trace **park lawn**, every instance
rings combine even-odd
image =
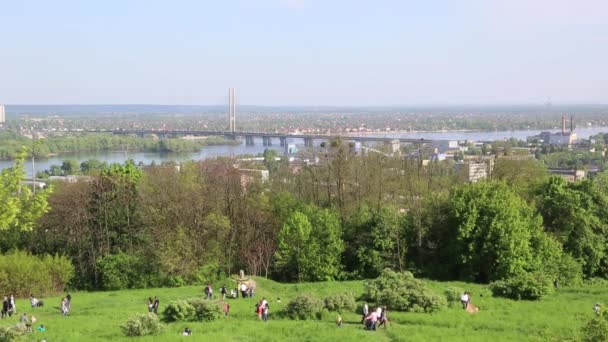
[[[592,306],[597,302],[607,303],[608,289],[598,285],[561,289],[545,300],[534,302],[509,300],[492,297],[486,286],[454,282],[427,281],[428,285],[440,294],[449,285],[469,290],[473,295],[473,303],[481,308],[479,313],[471,315],[462,310],[458,303],[435,314],[394,312],[389,310],[390,327],[373,332],[362,330],[359,313],[351,312],[342,314],[345,324],[339,329],[335,324],[336,313],[325,313],[320,321],[293,321],[284,316],[283,309],[288,301],[301,293],[312,294],[320,298],[332,294],[350,292],[359,297],[363,292],[363,281],[330,282],[295,284],[283,284],[259,278],[255,299],[230,299],[231,312],[230,317],[209,323],[170,323],[163,334],[152,337],[124,337],[119,327],[130,315],[147,312],[147,297],[159,296],[161,309],[172,300],[202,296],[202,286],[99,292],[72,292],[72,311],[69,317],[62,317],[59,309],[60,297],[43,298],[46,307],[31,309],[27,299],[17,300],[18,315],[2,320],[0,324],[17,324],[19,315],[25,311],[29,315],[34,314],[38,320],[36,326],[43,324],[48,328],[45,333],[36,332],[25,336],[24,341],[39,341],[44,338],[47,342],[89,341],[322,341],[430,341],[490,341],[569,340],[577,338],[582,324],[593,316]],[[270,302],[269,322],[258,321],[254,308],[255,302],[265,296]],[[185,327],[193,329],[193,335],[189,337],[179,336]],[[221,283],[216,283],[214,287],[217,296]]]

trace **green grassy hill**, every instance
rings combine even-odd
[[[2,320],[0,324],[15,324],[23,311],[35,315],[38,321],[36,325],[43,324],[48,328],[45,333],[36,332],[25,336],[25,341],[39,341],[45,338],[48,342],[87,341],[257,341],[458,341],[520,341],[553,339],[558,340],[575,339],[582,324],[593,315],[592,307],[597,302],[607,302],[608,289],[598,286],[590,286],[561,290],[547,299],[539,302],[516,301],[493,298],[485,286],[454,282],[428,282],[429,286],[439,293],[451,285],[469,290],[473,295],[473,303],[482,309],[475,315],[467,314],[458,304],[433,314],[389,312],[390,325],[375,332],[363,330],[358,313],[342,313],[345,325],[340,328],[335,326],[335,313],[327,314],[321,321],[294,321],[284,317],[282,311],[288,301],[301,293],[312,294],[320,298],[336,293],[353,292],[359,295],[363,293],[363,281],[292,284],[282,284],[259,278],[255,299],[230,299],[231,311],[230,317],[210,323],[172,323],[162,335],[153,337],[133,338],[124,337],[119,327],[130,316],[139,312],[147,312],[147,297],[160,296],[161,310],[169,301],[203,295],[202,286],[191,287],[133,290],[110,292],[84,292],[72,293],[72,314],[68,317],[62,317],[59,309],[60,297],[43,298],[46,307],[31,309],[27,299],[17,301],[18,315]],[[265,296],[270,302],[270,316],[268,322],[259,321],[254,311],[255,301]],[[189,327],[195,332],[189,337],[179,336],[185,327]],[[216,283],[214,288],[217,295],[222,283]]]

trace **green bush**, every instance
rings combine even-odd
[[[39,296],[53,294],[64,290],[74,274],[74,268],[69,260],[63,256],[35,256],[23,251],[14,251],[4,255],[0,255],[0,288],[6,293],[12,293],[18,296],[28,296],[31,292]]]
[[[581,329],[582,337],[582,341],[587,342],[608,341],[608,316],[602,312],[601,314],[597,315],[592,319],[587,322]]]
[[[157,276],[155,270],[151,269],[150,264],[142,258],[138,256],[119,252],[119,253],[106,256],[97,260],[97,268],[100,274],[101,280],[101,288],[104,290],[117,290],[131,288],[140,288],[153,287],[159,285],[159,280]]]
[[[287,315],[292,319],[299,319],[303,320],[310,319],[318,319],[323,311],[324,306],[322,301],[316,298],[309,295],[301,295],[290,301],[287,305],[286,310]]]
[[[126,323],[125,323],[120,326],[123,332],[127,336],[137,336],[156,335],[164,330],[164,325],[160,321],[157,315],[152,313],[148,313],[146,314],[138,314],[129,318]]]
[[[173,302],[166,306],[163,312],[163,319],[165,322],[184,321],[193,321],[195,316],[195,308],[185,300],[179,300],[174,302]]]
[[[369,301],[377,303],[379,305],[385,305],[394,310],[400,311],[423,312],[434,312],[439,310],[447,305],[446,298],[436,294],[426,287],[422,281],[415,279],[411,272],[395,272],[386,268],[377,279],[369,281],[365,284],[367,297]]]
[[[223,308],[218,302],[205,300],[200,298],[194,298],[186,300],[195,310],[194,316],[194,320],[199,322],[206,321],[211,321],[219,318],[223,316]]]
[[[324,299],[325,308],[330,311],[340,311],[338,312],[347,311],[351,311],[355,310],[356,306],[356,302],[354,296],[351,294],[336,294],[328,297]]]
[[[9,342],[18,341],[20,336],[25,332],[25,325],[23,324],[19,324],[14,326],[10,326],[6,325],[0,326],[0,342]]]
[[[444,294],[448,303],[450,304],[460,302],[461,296],[464,292],[464,290],[460,288],[454,287],[449,287],[444,290]]]
[[[553,285],[550,279],[545,275],[537,273],[525,273],[503,280],[496,281],[490,284],[490,288],[494,296],[504,297],[521,300],[539,300],[548,295],[552,292]]]

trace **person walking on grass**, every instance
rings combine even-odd
[[[269,306],[267,302],[266,305],[263,306],[263,310],[262,319],[266,322],[268,320]]]
[[[17,314],[15,299],[13,294],[11,294],[10,297],[10,308],[13,314]]]
[[[225,317],[228,317],[230,309],[230,305],[225,301],[223,303],[223,309]]]
[[[4,318],[8,316],[9,314],[9,302],[8,297],[4,296],[3,301],[1,314],[1,318]]]
[[[70,309],[70,307],[69,302],[67,298],[63,298],[60,305],[61,305],[61,309],[63,317],[64,316],[68,316]]]
[[[222,296],[222,300],[225,300],[228,293],[227,289],[225,285],[224,285],[220,288],[220,292]]]
[[[148,308],[148,312],[152,312],[153,310],[154,302],[151,296],[150,298],[149,296],[147,304]]]
[[[374,310],[365,318],[365,325],[368,330],[372,330],[375,331],[377,326],[378,319],[377,312],[378,311]]]
[[[386,328],[388,322],[387,313],[387,308],[385,305],[382,309],[381,316],[380,314],[379,320],[378,327],[383,326]]]
[[[205,295],[205,299],[212,299],[213,293],[213,292],[212,288],[210,284],[209,284],[205,287],[204,291]]]
[[[362,318],[361,323],[364,323],[366,318],[369,314],[369,308],[367,303],[365,302],[363,306],[362,313]]]
[[[461,296],[461,302],[463,306],[463,309],[467,309],[468,304],[470,300],[470,296],[468,292],[465,291]]]
[[[158,314],[159,305],[160,301],[159,303],[159,299],[156,295],[153,303],[153,312],[156,314]]]

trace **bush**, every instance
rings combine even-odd
[[[193,321],[195,316],[195,308],[185,300],[180,300],[168,304],[163,312],[163,319],[165,322],[184,321]]]
[[[23,251],[15,251],[4,255],[0,255],[0,287],[6,293],[12,293],[16,296],[24,297],[34,292],[38,296],[53,294],[64,290],[68,283],[74,275],[74,268],[68,258],[61,256],[45,256],[41,257],[35,256]]]
[[[288,303],[286,309],[287,315],[292,319],[299,319],[303,320],[310,319],[318,319],[320,316],[323,309],[323,302],[316,298],[309,295],[300,295]]]
[[[351,311],[355,310],[356,306],[355,297],[351,294],[336,294],[325,298],[324,302],[325,304],[325,308],[330,311],[338,311],[340,312],[345,310],[347,311]]]
[[[581,330],[582,336],[582,341],[587,342],[604,341],[608,341],[608,315],[601,313],[590,320],[583,326]]]
[[[223,309],[218,302],[210,301],[198,298],[187,299],[188,304],[194,307],[195,312],[194,316],[194,320],[199,322],[206,321],[211,321],[219,318],[223,316]]]
[[[129,318],[126,323],[125,323],[120,326],[123,332],[127,336],[137,336],[156,335],[164,330],[164,325],[160,321],[157,315],[152,313],[148,313],[146,314],[138,314]]]
[[[490,284],[490,288],[494,296],[504,297],[521,300],[539,300],[548,295],[552,292],[553,285],[550,279],[545,275],[537,273],[525,273],[503,280],[497,281]]]
[[[9,342],[18,341],[20,336],[24,334],[25,330],[25,325],[23,324],[18,324],[14,326],[10,326],[6,325],[0,326],[0,342]]]
[[[449,287],[444,290],[444,294],[448,303],[450,304],[460,302],[461,296],[464,292],[464,290],[460,288],[454,287]]]
[[[104,290],[117,290],[131,288],[144,288],[159,285],[159,280],[155,271],[150,268],[150,263],[138,256],[119,252],[119,253],[106,256],[97,260],[97,267],[100,273],[101,281],[101,288]]]
[[[223,316],[223,308],[219,303],[198,298],[191,298],[186,300],[180,300],[170,303],[163,312],[163,318],[166,322],[183,321],[196,321],[200,322],[205,321],[211,321]]]
[[[411,272],[395,272],[386,268],[377,279],[367,282],[365,286],[368,300],[379,305],[387,305],[391,310],[418,312],[434,312],[439,310],[447,305],[446,298],[442,296],[437,295],[427,288],[422,281],[415,279]]]

